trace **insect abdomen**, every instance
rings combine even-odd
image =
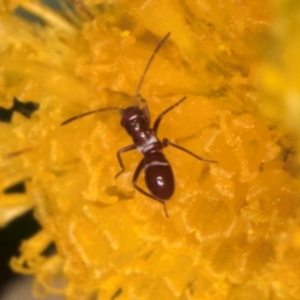
[[[144,159],[145,165],[144,164],[145,172],[145,180],[148,188],[152,195],[159,200],[166,200],[170,199],[174,192],[175,186],[173,173],[170,165],[164,156],[160,151],[155,153],[148,153]]]

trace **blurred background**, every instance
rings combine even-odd
[[[34,220],[32,211],[27,213],[11,222],[6,228],[0,228],[0,300],[12,300],[21,299],[26,300],[37,299],[32,295],[33,277],[16,274],[12,272],[9,266],[10,258],[19,254],[19,249],[22,240],[24,240],[35,234],[40,228],[39,224]],[[63,297],[55,296],[51,295],[42,299],[49,300],[59,300],[64,299]]]

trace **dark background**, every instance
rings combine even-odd
[[[25,240],[36,233],[41,228],[34,219],[31,211],[16,219],[9,224],[5,227],[0,229],[0,299],[2,299],[4,291],[6,286],[14,280],[18,280],[22,275],[18,275],[12,272],[9,266],[10,257],[19,255],[19,248],[21,244],[22,240]]]

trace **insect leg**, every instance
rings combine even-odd
[[[135,189],[139,190],[138,191],[146,196],[159,202],[163,205],[164,210],[166,218],[169,218],[169,215],[167,211],[166,204],[165,202],[156,198],[152,195],[141,188],[136,183],[138,179],[140,174],[144,167],[144,159],[142,159],[135,171],[133,178],[132,183]]]
[[[118,149],[117,156],[121,169],[122,170],[118,172],[115,176],[116,179],[124,170],[125,170],[123,162],[121,156],[122,153],[135,149],[137,147],[133,144],[131,145],[130,145],[119,150]]]
[[[168,140],[169,139],[164,138],[162,142],[164,147],[168,146],[169,145],[170,145],[196,158],[196,159],[210,163],[217,163],[217,161],[206,159],[203,158],[195,154],[187,149],[183,147],[173,143]]]
[[[157,118],[154,123],[153,128],[154,132],[157,133],[158,128],[163,117],[163,116],[171,110],[173,109],[180,104],[187,98],[185,97],[184,97],[177,102],[161,113]]]

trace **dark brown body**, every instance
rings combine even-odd
[[[144,108],[132,107],[125,109],[122,113],[121,125],[125,128],[127,132],[132,138],[134,143],[132,146],[142,153],[144,157],[141,163],[141,168],[145,169],[145,181],[152,197],[160,201],[168,200],[173,195],[175,186],[173,173],[170,164],[166,159],[162,151],[164,146],[160,140],[156,136],[156,130],[150,128],[150,121],[147,107],[144,101]],[[133,185],[137,185],[135,181]],[[149,196],[147,192],[145,192]]]

